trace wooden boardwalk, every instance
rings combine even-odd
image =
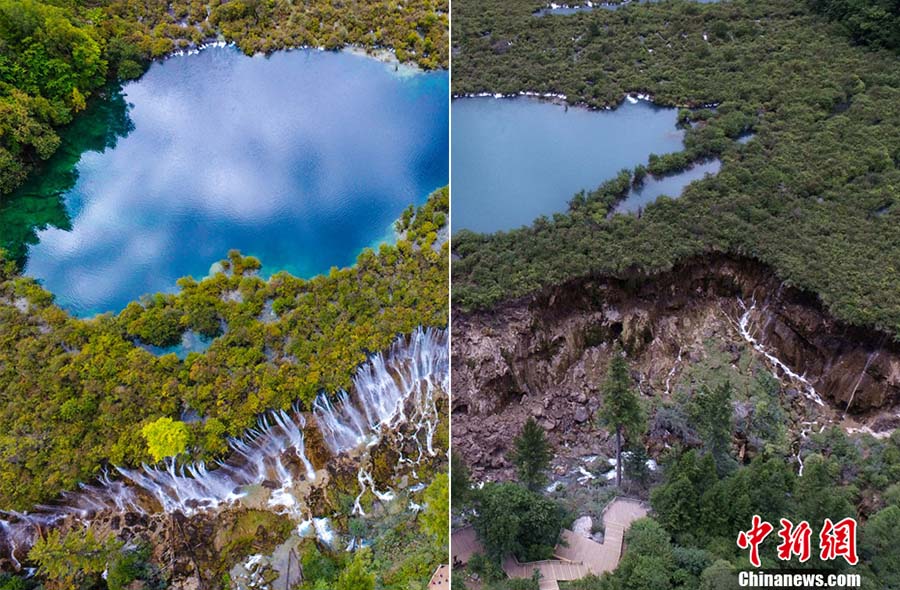
[[[562,543],[555,548],[554,556],[558,559],[534,562],[520,563],[511,556],[504,561],[503,569],[510,578],[530,578],[536,568],[541,573],[540,590],[559,590],[558,581],[573,580],[579,579],[591,574],[598,575],[615,569],[622,555],[625,533],[634,521],[646,516],[648,511],[642,504],[636,501],[622,498],[617,498],[604,509],[603,520],[605,529],[604,540],[602,544],[567,530],[562,531]]]
[[[531,578],[535,569],[540,572],[539,589],[544,590],[558,590],[558,580],[575,580],[583,578],[592,572],[584,564],[566,561],[561,559],[522,563],[518,562],[513,556],[505,558],[502,568],[509,578]]]
[[[474,528],[468,526],[452,533],[451,540],[451,554],[453,567],[466,565],[471,557],[476,553],[484,553],[483,547],[478,540]]]

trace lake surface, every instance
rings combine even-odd
[[[677,128],[677,109],[657,107],[647,101],[627,102],[612,111],[594,111],[578,108],[566,108],[557,104],[530,98],[495,99],[491,98],[465,98],[452,101],[452,158],[453,230],[467,229],[480,232],[507,230],[530,224],[537,217],[565,211],[569,201],[579,190],[592,190],[625,168],[632,169],[639,164],[646,164],[650,153],[663,154],[683,150],[683,131]]]
[[[211,48],[194,55],[175,57],[152,66],[142,79],[110,91],[106,99],[94,102],[65,135],[63,148],[43,172],[0,206],[0,228],[16,228],[0,237],[0,245],[25,262],[25,273],[41,280],[63,306],[81,317],[120,309],[143,294],[175,290],[179,276],[201,277],[232,248],[260,258],[267,274],[283,269],[304,278],[353,263],[361,249],[392,238],[391,224],[409,203],[422,203],[430,192],[448,182],[448,73],[415,73],[354,54],[299,50],[249,58],[232,48]]]
[[[637,213],[656,200],[661,196],[677,197],[681,195],[686,186],[692,182],[702,179],[709,175],[715,176],[721,168],[721,160],[716,159],[697,163],[687,169],[676,174],[659,177],[647,175],[641,185],[630,189],[626,198],[613,209],[613,213]]]

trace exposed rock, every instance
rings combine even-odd
[[[883,333],[844,324],[831,317],[813,296],[785,285],[764,266],[751,260],[712,255],[655,276],[593,277],[573,281],[525,298],[502,304],[490,311],[467,313],[454,309],[453,334],[453,443],[469,463],[476,478],[505,479],[514,475],[508,466],[501,468],[491,458],[507,449],[528,416],[536,417],[558,452],[572,456],[571,448],[588,448],[594,453],[607,452],[603,433],[589,419],[599,406],[612,343],[618,339],[628,353],[636,383],[642,395],[667,395],[683,367],[704,361],[706,343],[715,341],[724,354],[723,370],[751,349],[738,330],[737,321],[753,303],[752,335],[798,375],[804,375],[831,407],[806,409],[802,412],[843,411],[852,399],[849,410],[861,424],[900,402],[900,346]],[[801,405],[810,405],[801,383],[783,379],[786,397]],[[754,353],[761,362],[769,363],[761,354]]]
[[[586,408],[582,407],[578,407],[575,412],[574,419],[577,423],[582,423],[588,420],[589,416]]]
[[[593,526],[593,521],[592,516],[586,515],[576,519],[573,523],[571,529],[574,533],[587,538],[591,537]]]

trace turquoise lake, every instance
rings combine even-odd
[[[452,212],[453,231],[464,229],[480,232],[507,230],[530,224],[537,217],[565,211],[571,198],[580,190],[592,190],[624,168],[632,169],[639,164],[646,164],[651,153],[662,154],[683,150],[683,131],[677,127],[677,109],[658,107],[647,101],[626,102],[614,110],[600,111],[565,107],[554,103],[526,97],[503,99],[480,97],[454,100],[452,106]],[[635,211],[664,193],[677,198],[686,184],[718,169],[699,166],[684,173],[655,182],[650,177],[643,190],[634,193],[619,210],[623,212]]]
[[[126,84],[94,103],[65,134],[63,148],[45,170],[0,206],[0,227],[16,227],[0,243],[24,261],[25,274],[39,279],[63,307],[80,316],[118,310],[144,294],[175,291],[177,278],[188,275],[200,278],[232,248],[261,258],[265,275],[283,270],[305,278],[353,263],[362,248],[393,239],[392,223],[410,203],[423,203],[430,192],[449,182],[448,73],[422,73],[345,52],[297,50],[250,58],[231,48],[214,48],[154,64],[140,80]]]

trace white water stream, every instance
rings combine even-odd
[[[739,299],[739,303],[744,312],[738,322],[738,327],[741,335],[753,348],[767,359],[773,367],[773,376],[779,380],[785,377],[801,384],[801,391],[806,398],[823,407],[825,403],[810,382],[803,376],[796,373],[782,361],[767,351],[763,344],[756,339],[751,332],[752,328],[752,317],[756,307],[755,301],[751,300],[751,304],[748,308],[743,300]]]
[[[400,457],[399,463],[418,464],[425,455],[436,456],[432,441],[439,419],[436,400],[439,393],[449,391],[449,355],[447,330],[417,329],[411,336],[398,338],[386,353],[375,354],[355,372],[351,394],[342,390],[333,403],[324,392],[316,399],[310,414],[304,414],[296,404],[291,411],[277,410],[261,416],[256,427],[248,430],[242,437],[228,440],[232,454],[213,469],[201,462],[178,465],[171,459],[160,465],[117,469],[120,478],[105,474],[94,483],[81,485],[80,490],[63,493],[55,504],[38,506],[31,512],[0,511],[0,555],[10,555],[15,565],[32,544],[39,530],[51,528],[65,518],[75,518],[87,524],[99,514],[112,511],[147,514],[180,512],[188,516],[243,501],[251,487],[265,484],[272,489],[267,506],[298,521],[298,531],[313,530],[322,541],[331,544],[335,538],[327,519],[302,513],[302,502],[296,495],[296,484],[314,482],[318,475],[306,453],[304,432],[311,418],[334,456],[344,454],[364,446],[375,446],[384,431],[397,431],[402,424],[406,433],[401,442],[415,441],[416,457]],[[393,498],[393,491],[378,492],[372,475],[361,464],[358,479],[362,490],[355,503],[354,512],[362,514],[361,499],[367,488],[382,502]]]

